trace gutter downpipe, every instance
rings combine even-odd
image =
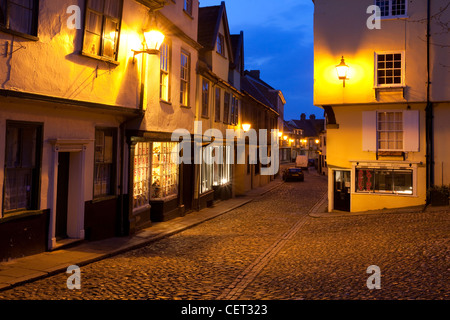
[[[431,86],[430,77],[430,41],[431,33],[430,35],[431,13],[431,0],[427,0],[427,63],[427,89],[426,116],[426,161],[427,159],[426,174],[427,177],[426,182],[426,187],[427,191],[434,186],[434,151],[433,120],[434,116],[433,109],[433,105],[430,99],[430,84]],[[427,199],[426,201],[428,205],[430,200],[427,192]]]

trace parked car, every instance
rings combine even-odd
[[[291,168],[286,168],[283,172],[283,173],[282,177],[284,181],[304,181],[304,173],[302,169],[300,168],[293,167]]]

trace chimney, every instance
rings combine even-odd
[[[249,73],[253,78],[260,79],[260,70],[250,70]]]
[[[300,117],[301,120],[306,120],[306,114],[304,113],[302,113]]]
[[[311,114],[309,117],[310,120],[315,120],[316,116],[315,118],[315,114]]]

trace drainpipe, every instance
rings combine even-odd
[[[431,13],[431,0],[427,0],[427,62],[427,86],[426,117],[426,161],[427,159],[426,174],[427,177],[426,182],[426,186],[427,190],[434,185],[434,156],[433,117],[434,117],[433,110],[433,105],[430,100],[430,88],[431,84],[430,79],[430,41],[431,33],[430,35]],[[429,202],[429,198],[427,195],[427,205]]]

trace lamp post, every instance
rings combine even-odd
[[[343,87],[345,87],[345,80],[349,80],[348,75],[349,66],[347,65],[346,64],[343,56],[342,56],[340,64],[336,66],[336,69],[339,80],[343,80]]]

